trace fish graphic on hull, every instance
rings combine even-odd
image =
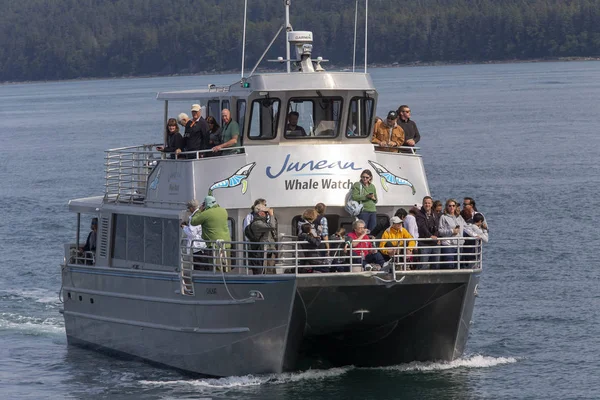
[[[416,192],[416,191],[412,183],[404,178],[395,175],[389,171],[384,167],[380,164],[369,160],[369,164],[375,169],[376,173],[380,176],[381,182],[383,188],[387,193],[388,189],[387,183],[392,184],[390,185],[409,186],[412,190],[413,196]]]
[[[156,190],[158,186],[160,176],[161,172],[161,167],[158,167],[158,169],[155,177],[151,183],[150,184],[149,189],[152,190]]]
[[[207,194],[212,195],[215,189],[224,188],[236,187],[242,185],[242,194],[245,194],[247,190],[247,180],[252,170],[256,164],[256,162],[253,162],[242,167],[236,171],[229,177],[217,182],[210,186]]]

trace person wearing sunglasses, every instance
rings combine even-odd
[[[398,116],[395,111],[390,111],[386,119],[376,126],[371,142],[376,145],[376,151],[394,152],[398,152],[398,147],[404,143],[404,137],[405,137],[403,129],[396,123]]]
[[[362,171],[360,177],[360,181],[353,184],[351,199],[358,202],[363,205],[362,210],[358,216],[359,219],[364,221],[366,227],[369,231],[374,229],[377,223],[376,216],[376,211],[377,195],[376,188],[372,182],[373,177],[372,173],[368,168]]]
[[[411,112],[410,108],[406,105],[401,105],[397,111],[399,118],[397,123],[403,130],[405,134],[404,139],[402,146],[408,146],[413,147],[418,143],[420,139],[420,135],[419,131],[415,122],[411,120]]]
[[[440,244],[443,246],[441,251],[442,255],[441,260],[447,263],[441,263],[440,268],[443,269],[456,269],[457,267],[456,260],[457,262],[458,247],[464,244],[463,233],[465,222],[461,216],[455,214],[456,207],[459,205],[455,199],[447,199],[444,212],[439,221],[438,233],[438,237],[442,239]]]

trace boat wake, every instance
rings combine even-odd
[[[229,389],[253,387],[270,384],[281,384],[292,383],[302,381],[310,381],[321,380],[338,377],[345,374],[355,367],[349,367],[333,368],[325,370],[309,370],[300,372],[275,374],[236,376],[220,378],[159,381],[143,380],[138,383],[150,386],[179,388],[183,385],[187,385],[188,387],[212,389]]]
[[[374,368],[372,369],[390,370],[404,372],[409,372],[414,371],[421,372],[447,370],[462,368],[485,368],[494,367],[500,365],[516,363],[518,358],[510,357],[495,357],[480,355],[476,354],[466,358],[460,358],[450,362],[413,362],[406,364],[397,365],[385,367]]]
[[[25,316],[13,313],[3,312],[5,313],[0,313],[0,330],[12,330],[19,331],[25,334],[34,335],[57,334],[64,334],[64,324],[62,318],[46,318]]]
[[[515,357],[495,357],[479,355],[473,355],[467,358],[462,358],[449,362],[415,362],[393,366],[370,368],[357,368],[352,366],[318,370],[313,369],[300,372],[276,374],[236,376],[220,378],[169,380],[162,381],[156,380],[139,380],[140,385],[175,389],[187,386],[188,388],[214,390],[251,388],[265,385],[293,383],[303,381],[316,381],[340,377],[351,371],[370,370],[409,372],[422,372],[448,370],[462,368],[486,368],[518,362]]]
[[[34,289],[4,290],[0,291],[0,298],[1,298],[15,302],[33,301],[39,303],[58,306],[60,303],[57,292],[38,289],[32,288]]]

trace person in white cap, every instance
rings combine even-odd
[[[390,219],[391,225],[382,235],[382,240],[390,240],[380,242],[379,245],[381,253],[388,259],[400,256],[404,254],[404,249],[406,249],[407,256],[412,254],[412,250],[416,245],[416,241],[412,240],[406,242],[406,245],[402,239],[411,239],[413,238],[407,230],[402,226],[403,222],[401,218],[397,216],[395,216]],[[396,258],[396,262],[400,262],[400,259]]]
[[[201,106],[198,104],[193,104],[191,108],[192,119],[188,121],[185,127],[185,133],[184,137],[185,141],[185,151],[199,151],[208,149],[209,129],[208,124],[201,114]],[[196,158],[195,154],[188,155],[188,158]],[[200,157],[203,156],[201,152]]]

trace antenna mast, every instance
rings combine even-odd
[[[365,61],[364,68],[364,72],[367,73],[367,36],[368,16],[368,0],[365,0],[365,48],[364,63]]]
[[[292,29],[289,20],[289,12],[291,0],[285,0],[285,21],[286,33],[292,31]],[[286,34],[286,57],[287,73],[291,73],[290,51],[290,44]]]
[[[247,12],[247,0],[245,0],[244,7],[244,12],[243,33],[242,53],[241,68],[241,77],[243,80],[244,76],[244,71],[245,51],[245,40],[246,32]]]

